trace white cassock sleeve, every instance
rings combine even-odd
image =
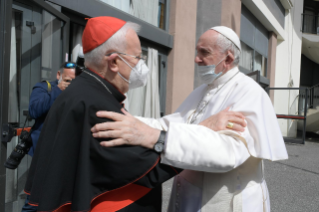
[[[186,169],[209,172],[227,172],[243,164],[250,156],[246,146],[242,140],[231,136],[219,133],[200,125],[192,125],[180,123],[170,123],[169,130],[168,128],[165,150],[162,156],[162,163],[176,167]]]
[[[243,164],[250,156],[250,155],[245,144],[240,137],[235,133],[227,133],[230,134],[216,132],[210,129],[200,125],[193,125],[181,123],[170,123],[169,127],[165,126],[162,121],[152,119],[137,117],[140,120],[152,127],[162,130],[168,130],[167,135],[164,153],[161,156],[161,162],[165,164],[184,169],[209,172],[227,172]],[[229,136],[231,135],[236,135],[238,136]]]

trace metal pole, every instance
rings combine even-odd
[[[303,134],[303,144],[305,144],[306,136],[306,127],[307,111],[307,106],[308,94],[308,90],[306,87],[305,91],[306,95],[304,111],[304,119]]]

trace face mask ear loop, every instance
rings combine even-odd
[[[130,84],[130,81],[128,80],[123,76],[122,75],[119,71],[118,74],[124,81],[125,81]],[[132,65],[129,65],[118,53],[119,58],[121,58],[123,62],[127,64],[131,69],[134,69],[130,66]]]
[[[216,67],[230,55],[228,54],[227,53],[226,57],[221,60],[215,67]],[[223,73],[224,71],[224,69],[221,73],[225,74]]]

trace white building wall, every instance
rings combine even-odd
[[[303,9],[303,1],[298,0],[294,0],[292,9],[286,10],[285,25],[285,40],[278,40],[277,46],[276,59],[275,87],[299,87],[300,77],[301,55],[302,42],[301,21],[301,16]],[[274,98],[274,104],[275,110],[277,114],[289,114],[296,115],[298,111],[298,90],[293,90],[289,91],[275,91]],[[296,121],[290,120],[280,119],[279,123],[283,136],[296,136]]]

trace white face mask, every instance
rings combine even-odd
[[[199,66],[198,65],[197,71],[199,75],[202,82],[206,84],[210,84],[214,82],[215,78],[216,79],[223,74],[222,71],[220,73],[216,74],[215,71],[216,66],[218,66],[223,60],[227,58],[228,54],[225,58],[220,61],[217,65]]]
[[[146,65],[142,59],[139,60],[139,61],[134,68],[125,60],[119,55],[118,56],[132,69],[130,75],[129,80],[128,80],[118,72],[119,76],[125,81],[128,83],[129,83],[129,89],[132,89],[144,86],[146,85],[149,71],[148,67]]]

